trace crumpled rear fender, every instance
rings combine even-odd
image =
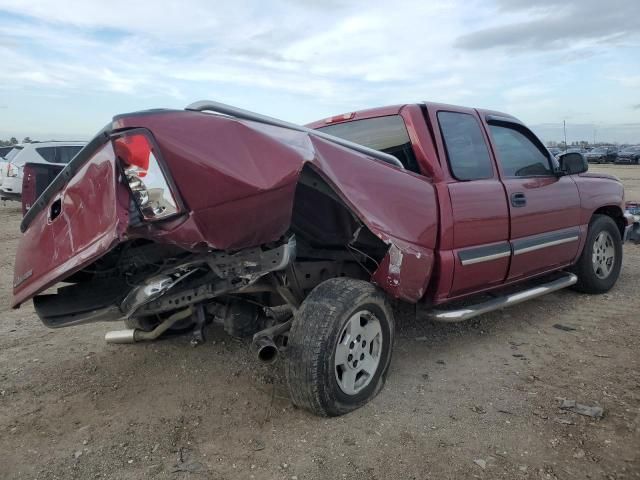
[[[144,127],[152,132],[180,194],[189,211],[187,218],[147,227],[146,235],[190,249],[208,248],[232,250],[250,247],[277,240],[290,228],[296,187],[304,166],[310,167],[320,175],[364,225],[389,246],[389,251],[371,279],[395,298],[416,302],[424,295],[432,269],[438,222],[438,209],[434,188],[426,178],[371,158],[360,153],[306,133],[222,116],[187,111],[177,112],[173,111],[154,115],[126,116],[114,121],[114,128]]]

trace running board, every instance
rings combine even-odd
[[[570,273],[565,273],[561,278],[515,293],[502,296],[457,310],[432,310],[427,313],[427,318],[435,321],[444,322],[461,322],[482,314],[514,305],[560,290],[575,284],[579,278],[575,275]]]

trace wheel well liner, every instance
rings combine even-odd
[[[349,203],[349,198],[345,196],[326,179],[322,172],[307,164],[303,168],[300,174],[293,203],[291,225],[292,230],[313,246],[335,248],[352,246],[356,242],[359,249],[375,261],[377,267],[371,276],[371,281],[386,291],[391,297],[414,303],[420,300],[426,292],[434,262],[433,249],[402,240],[383,230],[384,226],[380,224],[375,209],[368,212],[374,219],[366,218],[366,212],[360,212]]]
[[[616,224],[621,235],[621,239],[624,235],[625,227],[626,225],[623,212],[619,206],[614,205],[610,205],[601,207],[594,211],[592,217],[599,214],[608,216],[612,218]]]

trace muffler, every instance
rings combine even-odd
[[[159,337],[172,326],[179,321],[189,317],[193,314],[192,308],[187,308],[171,315],[157,326],[156,328],[150,331],[145,331],[137,329],[127,329],[107,332],[105,336],[105,342],[112,344],[129,344],[141,341],[149,341],[157,339]]]

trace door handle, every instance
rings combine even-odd
[[[518,192],[511,194],[511,205],[514,207],[521,207],[526,206],[526,202],[527,203],[525,194],[521,192]]]

